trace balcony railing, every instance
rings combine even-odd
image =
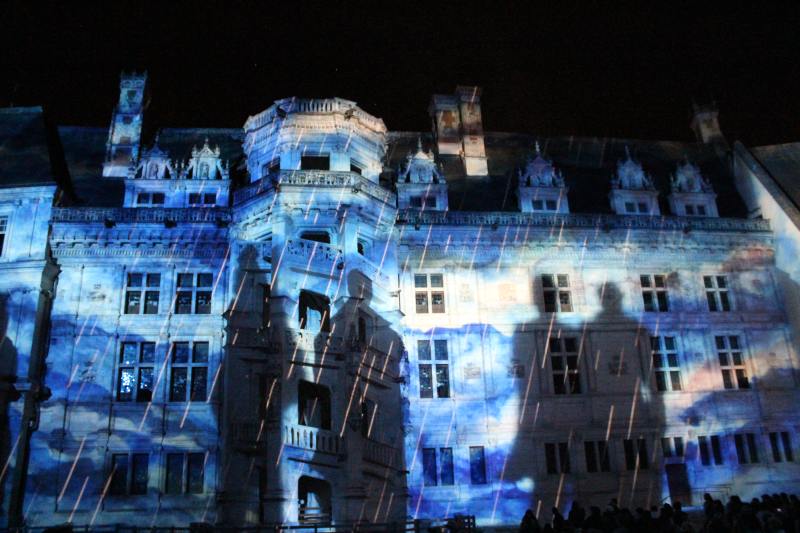
[[[157,208],[153,207],[139,208],[106,208],[84,207],[63,207],[52,209],[52,222],[70,223],[163,223],[167,221],[176,222],[207,223],[230,222],[231,218],[229,210],[224,208]]]
[[[609,230],[618,229],[671,230],[688,232],[693,231],[734,232],[770,232],[769,220],[758,219],[712,218],[665,216],[641,216],[598,214],[550,214],[499,212],[462,212],[456,211],[438,212],[409,210],[398,217],[398,224],[421,225],[485,226],[529,226],[550,228],[571,227]]]
[[[349,188],[354,192],[362,192],[381,202],[392,205],[396,205],[396,195],[358,173],[346,171],[304,170],[281,170],[276,177],[266,177],[234,192],[234,204],[239,204],[264,193],[285,187],[302,186],[311,186],[323,188]]]
[[[397,449],[390,445],[371,439],[367,439],[364,443],[363,454],[364,452],[364,460],[384,466],[392,468],[396,468],[397,466],[396,462],[398,453]]]
[[[342,263],[343,255],[339,248],[328,244],[300,239],[288,239],[285,251],[285,260],[289,263],[302,266],[305,269],[319,271],[329,274],[334,274],[338,265]]]
[[[337,454],[344,453],[345,449],[344,444],[344,439],[332,431],[314,427],[301,425],[287,425],[284,429],[284,437],[283,441],[285,445],[310,451],[333,454]]]

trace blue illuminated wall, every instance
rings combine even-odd
[[[581,151],[564,139],[561,169],[531,137],[484,136],[478,106],[446,107],[452,113],[469,113],[477,141],[456,130],[413,135],[388,132],[383,122],[344,99],[283,99],[246,121],[243,130],[164,130],[150,143],[139,140],[140,108],[120,103],[113,125],[135,114],[137,139],[112,135],[104,158],[105,131],[63,129],[66,154],[85,205],[50,207],[55,189],[0,189],[0,215],[11,220],[0,262],[4,375],[26,375],[46,248],[59,271],[49,316],[45,382],[53,394],[36,411],[24,510],[27,523],[182,525],[195,521],[230,524],[389,521],[471,514],[482,524],[516,524],[529,507],[545,520],[554,506],[565,512],[574,500],[601,506],[613,497],[626,506],[654,505],[667,498],[696,503],[701,493],[750,496],[798,487],[797,360],[786,310],[794,289],[782,273],[782,252],[769,221],[736,217],[689,217],[678,202],[713,202],[732,178],[723,172],[711,187],[693,166],[663,155],[642,154],[662,163],[656,176],[620,143],[598,149],[603,161],[581,166]],[[7,428],[1,444],[11,473],[21,402],[4,405]],[[465,166],[452,145],[467,142],[480,161]],[[145,84],[142,75],[124,76],[122,91]],[[714,148],[691,145],[692,154],[714,159]],[[729,305],[709,308],[721,288]],[[729,370],[738,386],[726,389],[724,377]],[[8,503],[9,475],[4,473],[4,509]],[[647,216],[657,204],[664,216]],[[654,357],[653,336],[663,343]]]

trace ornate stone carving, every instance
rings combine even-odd
[[[689,193],[714,193],[713,188],[711,184],[700,172],[699,168],[686,160],[683,164],[679,164],[674,175],[671,178],[671,188],[672,192]]]
[[[520,186],[541,187],[564,187],[564,180],[561,172],[556,170],[551,162],[543,157],[541,153],[539,144],[537,141],[535,147],[536,157],[529,159],[524,169],[519,170],[519,180]]]
[[[427,152],[423,150],[421,141],[418,137],[417,149],[416,152],[407,156],[405,167],[399,174],[399,181],[402,183],[440,183],[442,179],[441,173],[437,167],[433,154],[429,151]]]
[[[637,190],[647,190],[654,191],[655,187],[651,179],[644,171],[641,165],[631,157],[628,147],[625,147],[626,159],[623,161],[619,161],[617,167],[617,173],[611,181],[612,189]]]

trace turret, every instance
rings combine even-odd
[[[119,101],[112,115],[106,146],[106,157],[103,167],[103,177],[123,177],[127,175],[130,165],[138,160],[141,138],[144,101],[147,73],[133,73],[129,74],[122,72],[120,82]]]

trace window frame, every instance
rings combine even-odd
[[[215,289],[216,280],[214,272],[190,270],[191,271],[176,272],[175,283],[173,309],[173,313],[177,315],[211,315],[212,313],[214,300],[213,296]],[[181,294],[189,294],[190,302],[190,311],[179,311]],[[207,293],[208,297],[207,312],[198,312],[199,302],[199,295]],[[192,286],[181,285],[182,276],[192,276]],[[198,285],[201,276],[210,276],[210,281],[208,285]]]
[[[445,338],[425,338],[418,339],[416,344],[418,368],[418,379],[420,392],[419,399],[444,399],[453,397],[452,376],[450,369],[451,365],[449,340]],[[425,369],[430,380],[431,396],[423,395],[423,369]],[[441,373],[445,374],[446,383],[442,385],[440,378]],[[441,386],[446,386],[446,395],[440,395]],[[444,346],[443,352],[439,347]],[[421,348],[427,346],[425,350]]]
[[[668,281],[668,275],[664,274],[640,274],[639,279],[642,295],[643,312],[654,313],[663,313],[670,312],[670,303]]]
[[[758,438],[758,434],[754,432],[742,432],[733,434],[734,445],[736,452],[738,464],[742,465],[757,464],[761,463],[761,457],[759,453]]]
[[[428,315],[435,314],[444,314],[447,312],[445,275],[443,271],[441,272],[416,272],[412,274],[415,314],[419,315],[424,314]],[[439,296],[441,299],[441,303],[437,305],[434,301],[434,296]],[[441,284],[437,286],[433,285],[435,276],[439,280]],[[424,277],[425,285],[420,285],[418,281]],[[420,303],[420,297],[424,297],[424,304]]]
[[[626,470],[631,472],[645,470],[649,470],[650,466],[650,460],[647,449],[647,437],[641,437],[629,438],[623,439],[623,450],[625,461]]]
[[[166,450],[164,454],[162,489],[164,495],[172,497],[176,496],[197,495],[206,494],[206,469],[208,465],[208,453],[205,451],[192,451]],[[176,458],[180,457],[181,461],[179,474],[180,478],[180,487],[177,492],[173,490],[170,484],[170,458]],[[191,464],[193,459],[197,461],[198,457],[201,461],[200,476],[195,482],[199,481],[200,490],[191,490],[192,484],[192,475]]]
[[[705,274],[702,276],[703,288],[706,299],[706,303],[708,312],[717,313],[731,312],[735,311],[734,300],[733,300],[729,274],[725,273],[723,274]],[[720,279],[723,280],[724,287],[720,287]]]
[[[585,393],[581,368],[582,345],[580,336],[568,334],[562,334],[558,332],[556,336],[546,337],[545,355],[550,361],[550,367],[552,394],[562,396],[572,396]],[[560,349],[557,353],[553,351],[554,340]],[[562,376],[561,386],[557,385],[557,376]],[[568,344],[574,343],[574,350],[568,350]],[[570,365],[570,360],[575,358],[575,366]],[[556,361],[558,361],[560,368],[556,368]],[[568,383],[573,386],[567,387]]]
[[[654,386],[654,390],[659,393],[684,392],[682,380],[682,365],[678,343],[679,336],[675,335],[649,335],[650,343],[650,362],[652,378]],[[662,364],[656,366],[656,359],[658,356]],[[663,389],[661,384],[660,375],[664,376],[663,381]],[[670,356],[674,356],[675,365],[673,365]],[[675,386],[676,373],[677,375],[677,389]],[[673,348],[668,348],[671,341]],[[653,346],[655,341],[658,346]]]
[[[6,244],[9,240],[10,231],[11,223],[11,218],[10,214],[0,213],[0,258],[5,258],[5,252]]]
[[[129,451],[122,450],[118,451],[111,450],[108,456],[107,470],[109,475],[108,495],[112,497],[126,497],[147,496],[150,488],[150,456],[149,452]],[[116,463],[117,458],[125,457],[125,468],[124,479],[119,481]],[[136,464],[145,466],[143,485],[137,485],[136,470]],[[143,490],[138,489],[139,486],[143,486]],[[124,488],[119,486],[124,484]]]
[[[710,435],[697,435],[698,456],[702,466],[723,466],[725,462],[724,445],[722,436],[709,434]]]
[[[751,374],[748,363],[748,359],[744,345],[742,341],[743,335],[735,333],[715,333],[713,336],[713,346],[724,390],[749,390],[753,389],[753,383],[751,379]],[[739,354],[740,362],[737,365],[735,354]],[[723,353],[727,362],[723,365],[722,360]],[[719,347],[721,339],[723,346]],[[735,343],[730,342],[735,338]],[[739,372],[744,374],[742,377]],[[736,347],[732,346],[736,343]]]
[[[135,316],[140,315],[159,315],[161,310],[161,297],[163,278],[160,272],[144,271],[125,271],[121,314]],[[138,294],[137,312],[129,312],[129,295]],[[148,300],[151,294],[155,294],[155,312],[147,312],[148,306]],[[131,285],[133,276],[141,276],[141,283],[138,285]],[[157,284],[150,286],[150,281],[151,277],[157,277]]]
[[[603,438],[598,440],[584,440],[584,457],[587,473],[606,473],[612,471],[611,458],[610,441]]]
[[[548,475],[559,475],[572,473],[572,462],[570,441],[562,441],[558,442],[544,442],[545,464],[545,470]]]
[[[770,443],[770,452],[773,463],[795,462],[795,455],[792,440],[792,436],[790,431],[782,429],[775,431],[768,431],[768,439]]]
[[[134,404],[145,403],[152,403],[156,395],[155,387],[158,383],[155,372],[159,357],[158,353],[159,343],[153,340],[139,339],[134,340],[128,339],[120,340],[117,354],[113,401],[120,403],[130,403]],[[142,370],[149,370],[151,374],[151,382],[150,397],[146,399],[140,399]],[[133,372],[132,391],[129,398],[123,399],[121,389],[123,382],[123,373],[126,369]],[[125,349],[126,345],[136,345],[136,362],[131,362],[125,359]],[[152,345],[153,361],[144,361],[144,345]]]
[[[542,305],[545,313],[571,313],[576,312],[573,294],[573,286],[570,282],[570,274],[566,273],[543,273],[538,276],[543,298]],[[561,301],[564,295],[566,295],[566,302]],[[553,298],[551,302],[547,302],[549,298]]]
[[[469,446],[470,485],[485,485],[488,483],[488,479],[486,467],[486,454],[484,446]],[[480,454],[479,458],[477,455],[478,451]]]
[[[212,343],[210,339],[198,338],[191,339],[171,339],[168,351],[168,362],[169,368],[167,388],[167,403],[207,402],[210,400],[209,378],[210,376],[209,369],[211,361],[211,349]],[[186,369],[183,399],[175,399],[174,393],[174,384],[175,370]],[[195,398],[194,388],[195,370],[203,369],[205,374],[204,383],[204,394],[202,398]],[[187,344],[187,357],[185,362],[176,362],[175,358],[177,345]],[[196,361],[195,358],[198,345],[206,345],[205,361]]]

